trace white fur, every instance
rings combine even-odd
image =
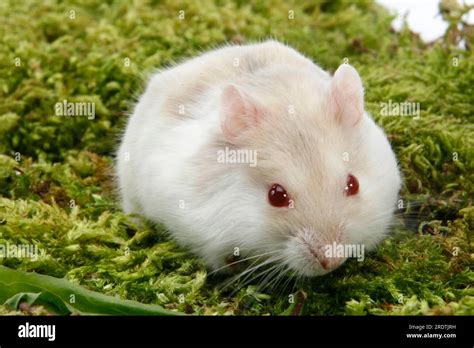
[[[129,119],[117,156],[116,172],[124,212],[142,214],[151,221],[164,223],[177,241],[205,259],[210,268],[222,267],[226,256],[230,255],[238,248],[242,256],[270,253],[275,260],[304,275],[316,275],[326,273],[305,248],[305,242],[317,247],[337,239],[345,242],[364,243],[371,249],[384,237],[391,219],[400,184],[400,178],[395,157],[383,132],[364,111],[355,131],[345,130],[326,114],[335,107],[331,104],[331,76],[291,48],[273,41],[254,45],[226,47],[212,51],[153,76]],[[228,84],[237,85],[271,116],[262,120],[262,129],[258,136],[248,137],[246,145],[231,144],[222,133],[222,92]],[[256,171],[245,165],[229,165],[218,163],[210,144],[218,138],[222,143],[259,150]],[[295,209],[271,207],[267,200],[268,187],[273,182],[282,183],[295,198]],[[361,187],[359,197],[346,197],[342,194],[347,172],[356,173]],[[290,104],[297,109],[295,115],[285,115],[281,112]],[[348,163],[342,162],[342,153],[350,151],[354,158]],[[352,74],[346,68],[344,74]]]

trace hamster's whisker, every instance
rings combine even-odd
[[[211,275],[219,271],[228,267],[230,267],[239,263],[241,263],[247,261],[251,259],[257,258],[268,255],[276,253],[282,251],[280,250],[273,250],[275,251],[266,252],[258,255],[254,255],[243,259],[240,259],[231,263],[225,265],[217,269],[208,274]]]
[[[253,272],[259,268],[263,266],[272,262],[272,259],[268,259],[263,262],[259,263],[258,263],[259,259],[256,259],[247,269],[240,273],[234,276],[227,282],[224,285],[221,289],[223,290],[241,278],[246,274],[250,272]],[[253,265],[257,264],[256,266]]]
[[[242,275],[238,275],[233,278],[222,287],[222,289],[228,288],[230,286],[239,282],[239,283],[236,288],[230,295],[232,298],[236,293],[238,291],[248,284],[249,282],[245,281],[250,277],[251,277],[253,273],[259,269],[261,265],[259,263],[258,267],[253,268],[252,272],[250,273],[242,280]]]
[[[278,286],[279,282],[280,282],[284,279],[286,275],[288,270],[288,266],[286,264],[282,263],[281,263],[272,274],[268,276],[264,279],[263,283],[258,286],[259,291],[262,292],[266,289],[270,288],[271,286],[275,288]],[[287,284],[291,281],[291,277],[286,277],[287,280],[286,280],[285,284]],[[269,279],[269,281],[268,282],[265,280]]]
[[[268,274],[264,280],[263,279],[264,282],[279,271],[281,268],[285,266],[285,257],[278,257],[270,259],[268,263],[272,264],[272,266],[266,269],[262,272],[250,279],[250,281],[252,281],[260,276],[265,274],[268,273]],[[256,268],[249,274],[246,277],[243,281],[245,282],[245,281],[260,267]],[[271,271],[274,270],[273,272]]]
[[[255,272],[256,270],[249,274],[247,276],[242,282],[237,289],[234,290],[233,294],[234,294],[239,290],[244,287],[248,285],[256,279],[263,276],[268,273],[274,274],[274,273],[278,272],[278,271],[281,266],[280,264],[275,264],[270,267],[258,273],[252,277],[251,277]],[[249,279],[250,276],[251,278]]]
[[[256,271],[262,267],[267,265],[272,264],[279,260],[279,259],[283,259],[283,257],[278,257],[280,258],[270,258],[261,263],[254,267],[243,272],[240,275],[239,274],[237,279],[241,279],[245,274],[247,276],[242,280],[245,281]]]
[[[242,282],[236,290],[238,290],[245,286],[250,282],[262,275],[270,271],[279,266],[279,264],[277,263],[266,269],[262,272],[258,273],[256,276],[252,277],[253,274],[262,267],[276,262],[284,259],[283,255],[275,258],[270,258],[260,263],[255,266],[252,266],[257,262],[255,262],[244,271],[230,279],[225,285],[222,289],[226,288],[232,284],[238,281]]]
[[[255,271],[251,273],[244,279],[240,285],[240,289],[241,288],[251,283],[256,279],[265,275],[269,275],[278,270],[278,266],[277,264],[270,265],[272,266],[265,269],[254,275]]]
[[[277,295],[283,295],[283,292],[287,290],[288,287],[291,283],[293,284],[290,291],[289,292],[287,291],[287,293],[294,293],[295,291],[296,284],[297,278],[294,277],[296,276],[287,276],[285,281],[280,287],[279,283],[286,278],[284,277],[280,277],[274,285],[274,287],[279,288]],[[282,271],[282,274],[287,274],[289,270],[290,271],[289,267],[288,267]]]
[[[285,264],[281,263],[282,264],[278,264],[272,272],[268,272],[268,275],[264,278],[262,282],[258,287],[258,288],[262,288],[262,290],[266,287],[264,286],[271,284],[271,281],[272,283],[274,279],[278,279],[278,277],[282,277],[283,276],[281,272],[282,268],[284,268]]]
[[[298,288],[302,286],[303,284],[303,277],[301,275],[297,274],[294,277],[295,281],[292,288],[292,292],[294,292],[295,287]]]

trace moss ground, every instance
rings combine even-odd
[[[474,155],[474,31],[451,29],[445,37],[433,44],[425,44],[406,28],[397,34],[390,29],[391,18],[385,10],[370,2],[323,1],[315,4],[309,1],[153,1],[7,1],[0,2],[0,240],[0,244],[36,244],[45,254],[39,259],[2,258],[0,263],[8,267],[61,277],[96,291],[195,314],[235,314],[254,315],[291,313],[294,305],[289,302],[292,293],[297,302],[304,298],[303,314],[325,315],[342,314],[474,314],[473,232],[474,228]],[[387,132],[399,159],[404,179],[398,222],[391,236],[362,263],[351,261],[329,275],[295,284],[291,279],[265,289],[259,288],[257,280],[241,286],[234,284],[231,290],[220,290],[226,276],[209,276],[201,261],[180,248],[168,238],[162,226],[137,225],[119,210],[113,192],[111,173],[112,156],[121,127],[149,72],[156,68],[226,42],[250,42],[271,37],[288,43],[312,58],[325,69],[334,71],[345,57],[359,70],[366,88],[367,108]],[[96,118],[54,116],[54,105],[62,100],[95,102]],[[421,109],[420,118],[380,116],[380,102],[419,102]],[[456,11],[446,10],[443,15],[456,24]],[[465,41],[467,49],[456,48],[460,38]],[[15,314],[0,305],[0,314]],[[184,10],[184,19],[179,19],[179,12]]]

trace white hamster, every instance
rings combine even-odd
[[[392,218],[401,183],[401,179],[395,156],[384,133],[364,110],[363,87],[357,71],[348,64],[341,65],[332,77],[307,58],[288,46],[275,41],[268,41],[257,44],[219,48],[157,73],[151,79],[128,121],[116,159],[116,175],[124,212],[141,214],[151,221],[163,223],[178,242],[203,258],[211,269],[223,268],[229,256],[238,254],[242,259],[262,255],[265,261],[304,276],[322,275],[336,268],[351,255],[331,254],[330,246],[362,246],[365,251],[372,249],[385,237]]]

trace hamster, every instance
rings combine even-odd
[[[236,255],[242,259],[263,258],[264,263],[279,264],[281,270],[308,277],[326,274],[341,265],[349,256],[329,252],[328,246],[351,245],[363,246],[364,251],[372,250],[386,235],[393,216],[401,181],[396,158],[384,133],[364,110],[363,86],[357,71],[348,64],[341,65],[332,76],[292,48],[273,40],[250,45],[222,47],[153,74],[127,123],[116,157],[116,177],[123,210],[127,213],[138,213],[153,222],[163,223],[179,243],[204,259],[208,267],[215,270],[226,269],[226,260]]]

